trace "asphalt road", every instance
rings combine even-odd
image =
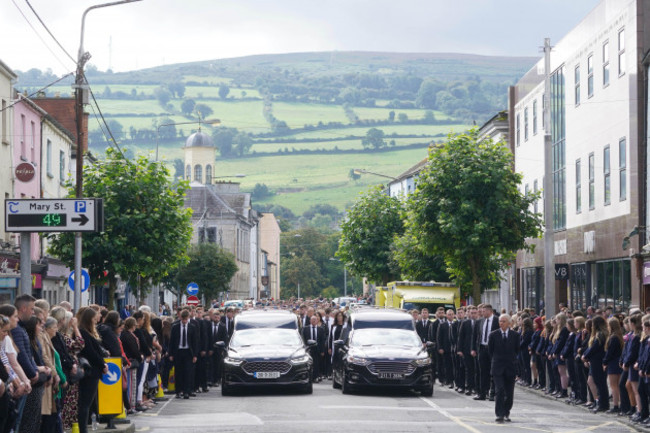
[[[552,401],[530,392],[517,389],[510,423],[495,424],[494,402],[478,401],[437,385],[432,398],[426,398],[410,392],[395,392],[391,390],[373,390],[345,396],[338,390],[333,389],[329,380],[315,385],[313,395],[294,393],[280,389],[246,393],[231,397],[222,397],[219,388],[214,388],[208,393],[189,400],[175,399],[160,403],[151,411],[131,417],[137,431],[161,433],[260,432],[303,433],[328,432],[429,432],[444,433],[549,432],[575,433],[582,432],[613,433],[636,431],[612,416],[591,414],[582,409],[569,406],[562,402]]]

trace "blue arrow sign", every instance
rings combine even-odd
[[[107,385],[112,385],[118,382],[121,378],[121,370],[119,366],[111,362],[107,362],[108,372],[102,376],[102,382]]]
[[[197,283],[192,282],[187,285],[186,291],[189,295],[193,296],[197,295],[199,291],[199,287]]]
[[[84,269],[81,270],[82,278],[81,291],[84,292],[88,290],[90,283],[90,277],[88,272]],[[68,281],[69,286],[72,291],[74,291],[75,287],[74,275],[75,273],[76,272],[72,271],[69,276]]]

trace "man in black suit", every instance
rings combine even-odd
[[[467,318],[462,321],[459,328],[457,347],[457,354],[462,363],[462,367],[464,367],[464,375],[465,381],[463,385],[466,395],[471,395],[476,388],[475,383],[475,359],[472,355],[472,342],[473,334],[476,318],[476,307],[470,305],[467,309]]]
[[[446,313],[445,319],[442,320],[437,330],[437,349],[444,367],[443,368],[444,375],[441,378],[448,387],[453,388],[454,376],[452,352],[453,352],[453,340],[452,329],[454,317],[454,309],[448,309]]]
[[[220,369],[221,356],[215,345],[218,340],[219,334],[219,328],[222,326],[220,322],[221,317],[218,309],[213,308],[209,310],[210,319],[209,326],[209,348],[208,353],[210,361],[209,364],[210,371],[209,376],[209,381],[214,386],[219,386],[221,378]]]
[[[196,326],[192,325],[189,320],[190,312],[187,310],[183,310],[180,315],[181,320],[172,326],[170,341],[170,352],[169,361],[174,362],[177,398],[179,399],[182,391],[183,397],[188,400],[193,389],[194,380],[193,375],[199,352],[199,331]]]
[[[510,414],[513,404],[515,380],[515,368],[519,347],[519,334],[509,329],[510,325],[510,318],[507,314],[503,314],[498,319],[499,329],[492,332],[489,336],[488,350],[491,358],[491,372],[495,385],[495,404],[496,422],[501,423],[505,421],[510,422]]]
[[[227,346],[234,330],[234,308],[228,306],[225,316],[221,317],[221,325],[219,328],[219,332],[218,341],[223,341]]]
[[[490,333],[499,327],[497,316],[494,316],[491,304],[483,304],[483,319],[479,322],[477,339],[479,372],[479,378],[480,376],[478,395],[473,399],[478,400],[485,400],[490,392],[491,382],[490,372],[491,366],[491,358],[488,349],[488,341]],[[493,400],[492,396],[489,400]]]
[[[441,360],[441,355],[438,353],[437,348],[438,343],[437,340],[437,332],[440,325],[445,319],[445,314],[444,307],[438,307],[436,311],[436,319],[431,324],[429,328],[429,337],[428,341],[434,342],[434,352],[432,358],[432,368],[434,372],[434,377],[437,377],[441,384],[444,384],[444,366]]]
[[[324,331],[318,324],[318,318],[316,315],[312,315],[310,320],[311,324],[303,328],[302,334],[305,344],[310,340],[316,341],[316,346],[311,348],[310,351],[313,361],[313,373],[312,375],[316,383],[320,382],[320,361],[325,353],[325,338]]]
[[[460,357],[458,348],[459,344],[460,328],[465,321],[465,307],[460,307],[456,314],[456,321],[452,323],[452,337],[453,335],[452,353],[454,360],[454,380],[456,387],[456,391],[460,393],[465,393],[465,368],[462,355]]]
[[[429,312],[427,308],[423,308],[421,311],[421,319],[416,322],[416,331],[421,339],[422,343],[426,343],[428,339],[429,333],[429,329],[431,325],[429,318]]]

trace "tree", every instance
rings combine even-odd
[[[256,200],[260,200],[272,195],[272,193],[268,188],[266,184],[264,184],[256,183],[253,190],[251,194],[252,198]]]
[[[388,119],[390,122],[394,122],[395,118],[395,111],[393,110],[392,109],[389,113]]]
[[[532,211],[534,202],[538,199],[538,194],[525,195],[519,190],[522,176],[512,170],[513,156],[503,142],[493,143],[490,139],[477,143],[478,133],[476,128],[465,134],[450,137],[446,143],[432,149],[429,155],[429,163],[421,172],[416,190],[410,197],[407,204],[406,233],[416,238],[426,254],[435,254],[444,257],[447,269],[460,285],[466,289],[470,288],[474,301],[478,303],[483,288],[489,287],[498,281],[498,273],[518,249],[529,249],[525,239],[537,237],[541,234],[541,217]]]
[[[202,243],[197,245],[193,245],[189,251],[189,261],[178,268],[175,277],[179,291],[191,282],[197,283],[200,289],[200,294],[209,299],[217,298],[221,292],[228,290],[232,278],[238,270],[234,255],[213,243]]]
[[[303,216],[308,219],[313,219],[316,214],[326,215],[330,215],[334,218],[338,218],[340,215],[339,209],[330,204],[318,204],[310,206],[304,213],[303,211]]]
[[[172,95],[177,97],[181,99],[184,95],[185,89],[185,84],[181,81],[175,81],[168,84],[168,88]]]
[[[218,93],[220,98],[222,99],[226,99],[230,91],[230,89],[228,85],[222,83],[222,84],[219,85]]]
[[[154,94],[161,105],[164,106],[170,101],[172,96],[170,92],[166,89],[162,87],[159,87],[154,90]]]
[[[84,167],[84,196],[102,198],[104,203],[104,215],[105,227],[103,233],[88,233],[83,235],[82,256],[83,265],[88,268],[93,281],[109,280],[109,308],[113,307],[113,300],[118,276],[130,282],[136,295],[142,297],[148,292],[148,284],[158,284],[174,269],[188,261],[187,252],[192,234],[191,211],[184,207],[184,197],[188,184],[184,180],[171,185],[169,178],[169,171],[164,163],[153,161],[141,156],[130,162],[125,162],[117,151],[107,148],[105,161]],[[48,234],[50,253],[72,267],[74,263],[74,233]],[[69,195],[74,196],[74,185],[69,186]]]
[[[437,106],[437,93],[440,91],[445,89],[445,85],[442,83],[436,80],[427,79],[421,83],[420,87],[417,93],[416,100],[416,106],[424,108],[435,109]]]
[[[362,140],[362,144],[364,148],[372,147],[378,149],[386,146],[386,143],[384,139],[385,133],[381,130],[376,128],[372,128],[367,131],[366,136]]]
[[[361,175],[357,173],[356,173],[354,169],[350,169],[348,176],[350,180],[355,181],[359,180],[361,177]]]
[[[418,239],[411,232],[407,232],[400,236],[395,237],[394,241],[391,247],[392,262],[397,265],[394,272],[400,274],[401,279],[415,281],[432,281],[445,282],[450,281],[450,277],[446,270],[446,265],[442,256],[429,253],[422,246]]]
[[[398,114],[398,118],[399,122],[404,123],[405,123],[408,121],[408,117],[407,113],[403,112],[401,112]]]
[[[321,270],[318,265],[309,255],[303,254],[304,255],[290,256],[283,260],[281,268],[281,279],[283,283],[282,292],[282,297],[286,299],[297,296],[298,292],[298,285],[300,285],[300,294],[301,298],[314,297],[319,294],[320,290],[319,288],[322,277]]]
[[[217,128],[213,133],[213,139],[216,146],[219,149],[221,157],[226,158],[230,157],[233,153],[232,148],[233,144],[233,140],[238,131],[234,128]]]
[[[242,156],[248,153],[253,143],[252,139],[250,137],[247,133],[243,132],[239,132],[233,139],[234,147],[238,156]]]
[[[208,105],[201,103],[195,105],[195,110],[199,112],[202,118],[202,119],[206,119],[208,117],[213,114],[213,110]]]
[[[154,126],[157,130],[158,135],[160,140],[171,140],[175,139],[177,135],[177,131],[176,126],[171,118],[167,117],[162,117]],[[159,128],[157,126],[159,125],[166,125]]]
[[[174,178],[177,179],[184,179],[185,175],[185,169],[184,162],[181,158],[177,158],[172,161],[172,162],[174,170]]]
[[[348,211],[346,219],[341,225],[341,233],[337,255],[345,264],[350,272],[361,277],[366,276],[370,281],[386,285],[391,278],[398,276],[391,265],[390,246],[395,236],[403,234],[403,225],[401,217],[402,205],[400,200],[385,193],[380,186],[376,186],[360,197]]]
[[[181,110],[183,114],[188,115],[188,116],[192,114],[195,108],[196,104],[196,102],[192,99],[184,99],[182,103],[181,104]]]

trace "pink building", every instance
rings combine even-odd
[[[40,183],[41,175],[41,119],[46,113],[31,101],[22,95],[18,93],[19,102],[13,106],[14,114],[14,123],[13,128],[14,132],[12,166],[12,170],[14,181],[14,198],[29,198],[36,199],[41,197],[41,187]],[[31,249],[31,260],[39,260],[41,253],[39,236],[35,232],[32,236]]]

